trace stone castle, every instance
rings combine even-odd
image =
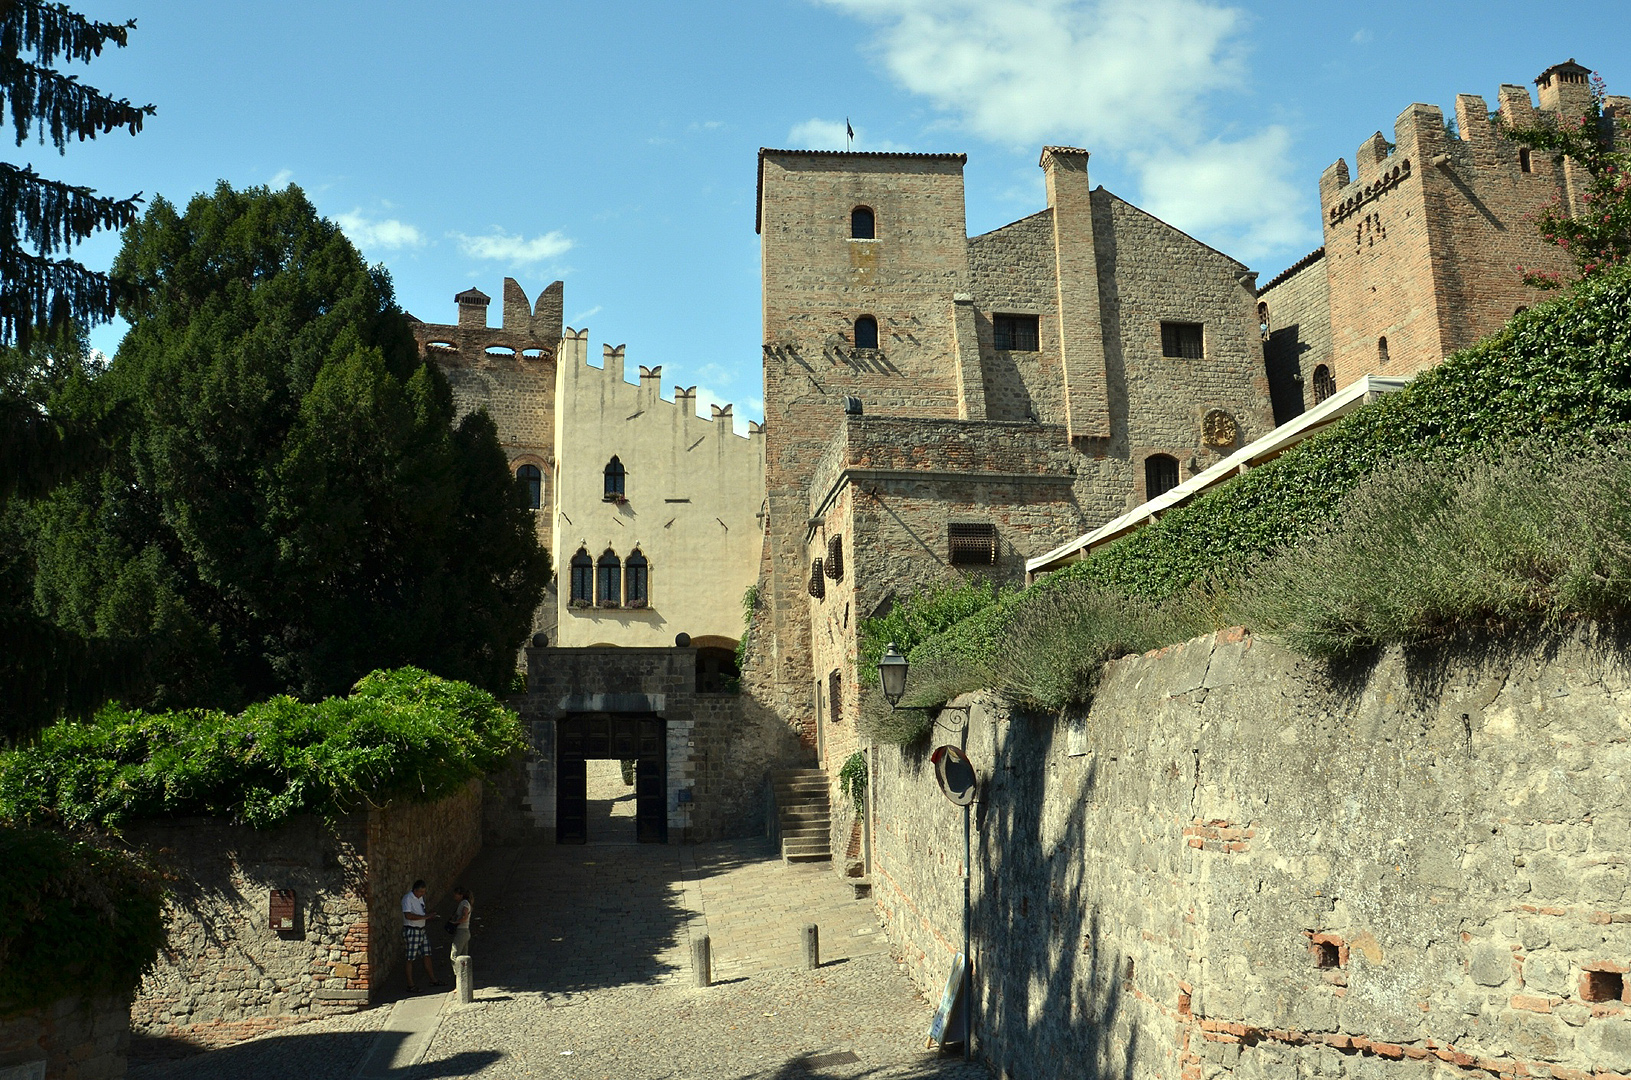
[[[667,822],[694,839],[733,827],[701,802],[751,803],[719,785],[759,782],[774,767],[812,764],[833,774],[856,747],[858,625],[913,591],[965,575],[1020,582],[1027,560],[1142,506],[1365,376],[1407,376],[1492,332],[1540,294],[1522,284],[1517,267],[1567,272],[1566,255],[1542,241],[1529,218],[1552,201],[1579,208],[1579,176],[1504,139],[1484,99],[1460,95],[1453,125],[1434,106],[1412,105],[1398,117],[1391,142],[1378,132],[1319,178],[1325,244],[1261,288],[1253,270],[1090,182],[1088,150],[1053,145],[1041,149],[1047,206],[982,236],[966,235],[962,155],[761,149],[755,226],[762,242],[764,425],[737,437],[728,405],[699,418],[690,389],[662,397],[659,366],[625,378],[623,346],[605,348],[601,368],[587,364],[587,331],[563,327],[560,281],[531,303],[516,281],[505,280],[501,325],[487,326],[488,297],[473,288],[457,295],[457,324],[415,324],[422,349],[446,371],[460,409],[490,411],[556,562],[559,583],[538,615],[535,642],[558,668],[585,663],[583,679],[616,679],[615,653],[590,665],[571,650],[667,650],[681,634],[698,657],[693,692],[737,690],[751,723],[707,722],[766,751],[759,773],[699,737],[669,735],[663,767]],[[1589,70],[1571,60],[1540,73],[1537,102],[1519,85],[1499,88],[1496,113],[1517,122],[1578,117],[1590,104]],[[557,825],[560,794],[552,770],[564,700],[607,701],[577,682],[559,701],[544,702],[528,796],[535,825]],[[744,591],[758,586],[747,670],[736,671]],[[630,713],[665,715],[656,691],[628,696]],[[707,760],[734,760],[729,781],[708,775]],[[853,847],[852,822],[836,821],[832,841]],[[1631,99],[1607,98],[1607,109],[1625,125]],[[680,677],[670,661],[651,661],[667,681]]]

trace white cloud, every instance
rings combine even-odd
[[[393,218],[378,220],[368,219],[358,210],[336,215],[335,220],[342,230],[360,249],[397,249],[423,246],[425,242],[424,234],[416,227]]]
[[[559,231],[554,231],[528,239],[522,236],[508,234],[497,228],[485,236],[471,236],[460,233],[449,234],[459,241],[461,251],[467,256],[516,264],[535,263],[551,259],[563,254],[574,246],[574,242]]]
[[[1209,107],[1248,88],[1242,38],[1250,16],[1217,0],[819,0],[875,25],[878,56],[901,86],[926,98],[972,133],[1016,149],[1071,142],[1133,164],[1146,186],[1135,198],[1179,227],[1197,233],[1238,256],[1317,241],[1312,226],[1298,225],[1311,198],[1291,167],[1287,133],[1274,127],[1223,133]],[[1251,157],[1264,149],[1274,152],[1268,161]],[[1269,199],[1269,192],[1287,195],[1286,203]],[[1245,169],[1225,182],[1227,168]]]
[[[590,319],[604,309],[602,305],[596,305],[573,316],[569,319],[565,320],[567,324],[575,328],[583,328],[589,318]]]
[[[1374,40],[1374,34],[1370,29],[1362,28],[1352,35],[1351,40],[1353,44],[1364,46],[1370,43]]]
[[[273,175],[269,182],[269,187],[275,190],[279,190],[285,188],[293,178],[293,171],[287,168],[283,168]]]
[[[735,433],[741,435],[747,435],[747,426],[750,421],[762,421],[764,410],[763,399],[751,398],[742,403],[733,405],[732,420]],[[717,391],[705,385],[697,385],[696,390],[697,415],[711,419],[712,413],[711,406],[731,404],[728,398],[724,397]]]

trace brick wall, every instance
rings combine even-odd
[[[130,1033],[129,1001],[123,997],[115,996],[88,1000],[73,998],[0,1018],[0,1076],[13,1069],[43,1063],[45,1080],[117,1080],[125,1075]]]
[[[1553,642],[1486,641],[1433,653],[1386,651],[1367,666],[1333,672],[1237,631],[1110,663],[1090,711],[1060,718],[1012,713],[988,697],[971,697],[966,745],[983,783],[974,819],[974,954],[983,1050],[1006,1076],[1244,1077],[1615,1076],[1631,1073],[1631,1006],[1623,978],[1631,958],[1627,864],[1631,806],[1620,778],[1630,766],[1620,701],[1631,689],[1631,666],[1617,647],[1588,633]],[[937,992],[961,937],[962,814],[939,794],[923,749],[877,749],[873,894],[920,987]]]

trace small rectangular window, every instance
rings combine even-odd
[[[949,541],[949,561],[954,565],[994,565],[997,560],[997,532],[994,523],[950,523],[948,527]]]
[[[994,347],[1000,350],[1023,351],[1039,351],[1039,316],[1033,315],[995,314],[993,318]]]
[[[1201,324],[1176,322],[1161,322],[1162,356],[1169,358],[1203,359],[1203,328]]]
[[[834,670],[829,674],[828,685],[828,711],[829,719],[834,723],[840,722],[842,718],[842,678],[839,670]]]

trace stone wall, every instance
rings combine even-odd
[[[65,998],[48,1006],[0,1017],[0,1076],[19,1068],[22,1076],[29,1076],[28,1066],[43,1070],[43,1080],[117,1080],[125,1075],[130,1033],[129,1001],[123,997],[115,996],[89,1000]]]
[[[418,878],[427,881],[427,905],[445,917],[453,910],[448,905],[456,879],[482,849],[482,781],[477,778],[455,794],[433,803],[416,803],[397,800],[367,814],[367,906],[369,925],[370,990],[375,992],[394,979],[403,967],[404,947],[400,901]],[[449,942],[438,921],[429,925],[433,955],[441,959]]]
[[[765,828],[763,793],[769,771],[805,761],[799,741],[774,710],[744,694],[696,692],[696,648],[528,648],[528,692],[519,707],[532,744],[524,764],[526,815],[532,837],[553,841],[556,822],[557,722],[567,716],[586,714],[656,715],[664,719],[667,739],[667,825],[670,844],[761,834]]]
[[[125,835],[163,866],[172,887],[167,903],[168,942],[155,969],[146,976],[128,1015],[138,1032],[208,1044],[304,1017],[354,1010],[366,1004],[400,971],[402,960],[400,899],[417,877],[428,880],[433,904],[480,849],[482,785],[477,779],[453,796],[432,804],[393,804],[329,821],[305,815],[274,829],[258,830],[213,819],[182,819],[133,825]],[[273,929],[270,910],[272,890],[291,890],[296,894],[292,927]]]
[[[1559,640],[1494,640],[1431,652],[1387,651],[1358,666],[1331,670],[1235,631],[1108,664],[1091,710],[1061,718],[1013,713],[985,695],[964,699],[969,730],[962,737],[983,781],[974,816],[973,935],[981,1051],[1008,1077],[1583,1077],[1631,1074],[1631,1015],[1624,978],[1631,961],[1631,803],[1623,780],[1631,766],[1631,665],[1620,643],[1585,633]],[[961,936],[962,814],[938,793],[924,748],[907,752],[874,750],[874,896],[920,987],[936,993]],[[955,727],[965,709],[950,708],[940,720]]]

